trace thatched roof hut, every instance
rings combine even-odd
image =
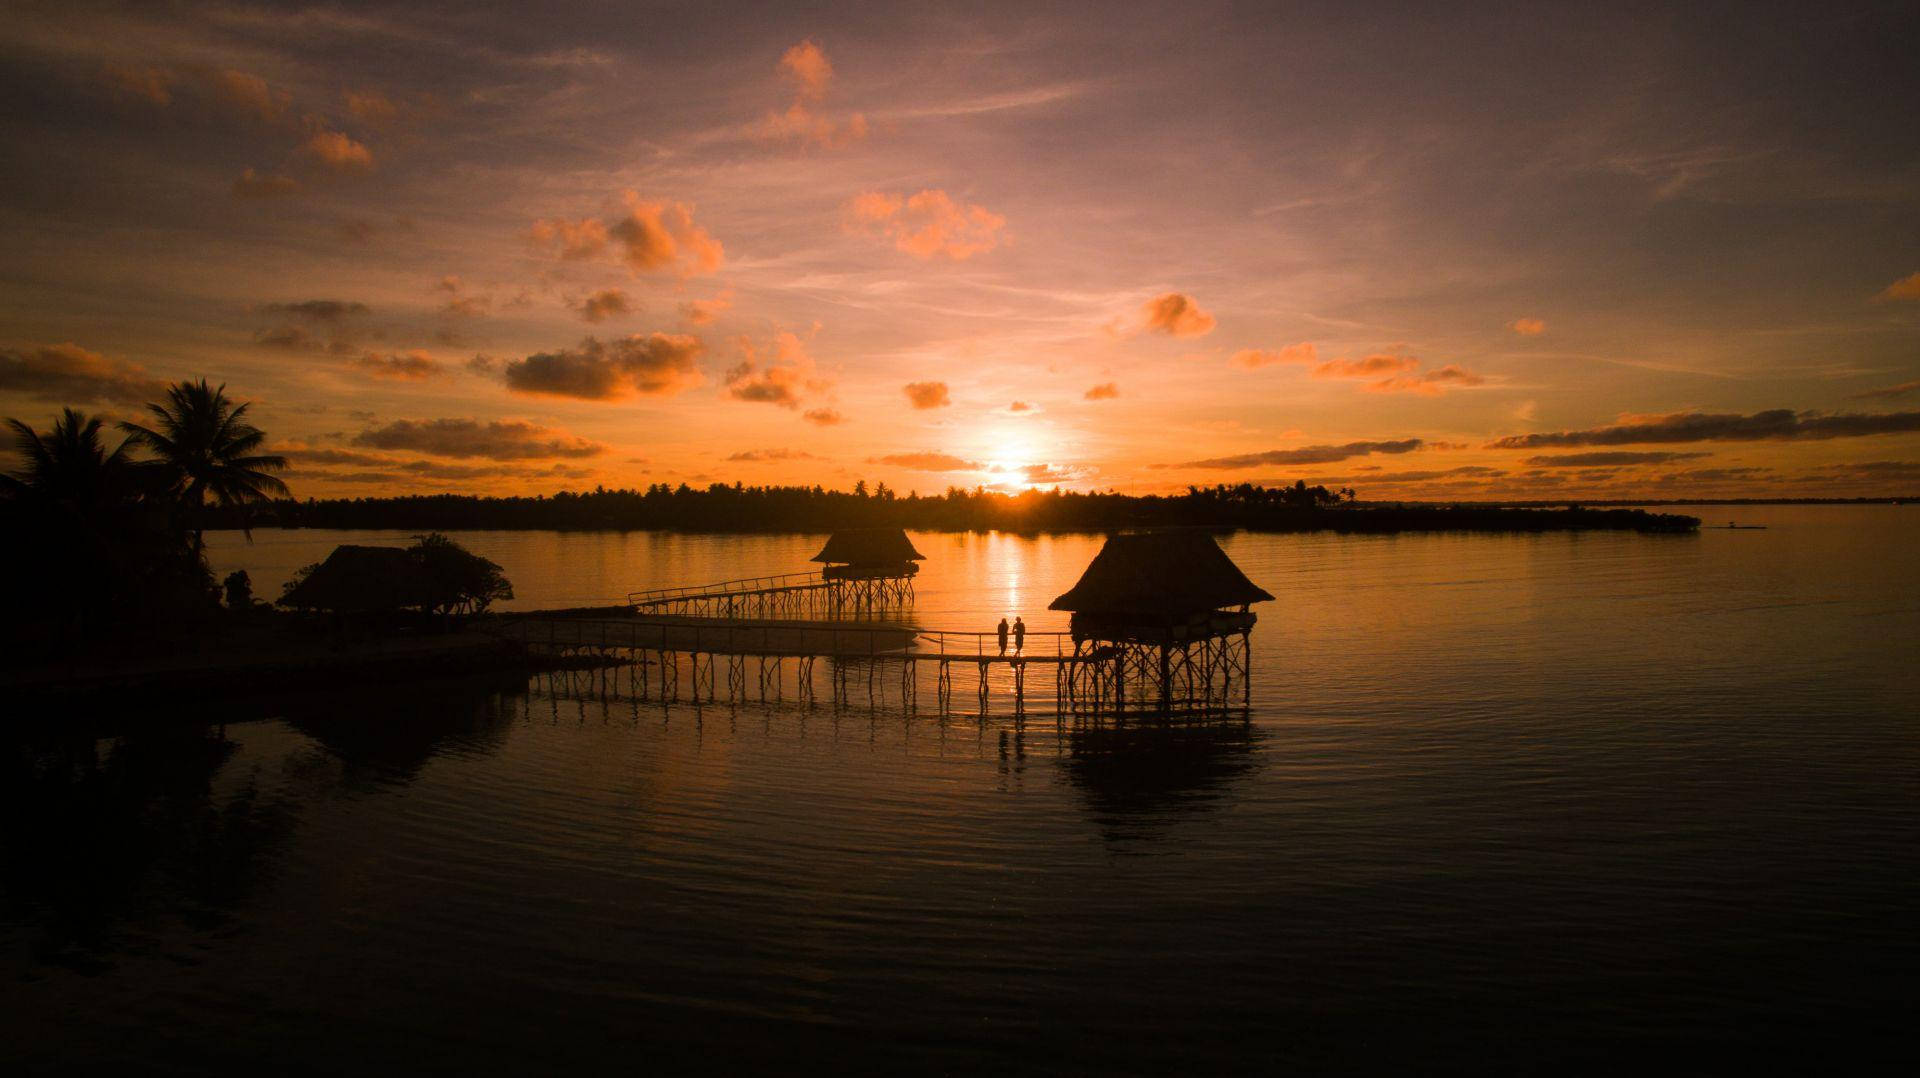
[[[1134,625],[1168,625],[1206,619],[1215,612],[1275,598],[1249,580],[1207,532],[1187,528],[1110,536],[1074,587],[1054,600],[1049,609],[1074,611],[1076,628],[1084,622],[1107,621]]]
[[[853,574],[912,575],[919,568],[912,563],[925,559],[914,547],[902,528],[862,528],[835,531],[822,549],[811,561],[828,564],[826,574],[830,576]]]
[[[394,610],[419,604],[425,590],[420,561],[405,548],[341,545],[277,602],[285,606],[343,612]]]

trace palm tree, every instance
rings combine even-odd
[[[288,496],[286,484],[269,473],[289,466],[285,456],[256,453],[266,438],[265,433],[244,420],[249,403],[234,404],[224,394],[224,384],[214,389],[203,379],[177,383],[169,388],[166,403],[147,405],[157,421],[152,429],[132,423],[119,424],[135,443],[152,452],[172,473],[182,508],[192,517],[193,550],[201,551],[204,508],[210,494],[220,508],[247,507],[266,502],[272,496]]]
[[[0,477],[0,487],[14,498],[34,498],[83,517],[110,507],[134,491],[138,465],[128,455],[131,437],[109,452],[100,436],[104,421],[68,407],[44,436],[18,419],[7,419],[25,466],[16,473]]]
[[[109,450],[101,438],[103,420],[68,408],[44,435],[15,418],[7,421],[24,464],[16,473],[0,477],[0,490],[20,512],[7,514],[6,537],[17,546],[17,557],[6,567],[8,593],[53,628],[54,636],[76,641],[116,622],[116,613],[139,607],[142,600],[165,594],[181,579],[192,580],[177,567],[197,565],[184,543],[159,525],[160,504],[167,500],[167,478],[157,466],[131,459],[131,437]]]

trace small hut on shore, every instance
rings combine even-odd
[[[918,570],[917,562],[925,558],[914,547],[902,528],[863,528],[834,531],[820,552],[811,560],[825,564],[821,575],[828,580],[851,580],[913,576]]]
[[[426,591],[420,562],[405,548],[340,545],[277,602],[284,606],[341,613],[392,611],[422,604]]]
[[[1122,714],[1131,709],[1151,709],[1164,715],[1176,712],[1216,712],[1231,705],[1237,689],[1243,705],[1250,701],[1250,633],[1257,619],[1249,605],[1275,598],[1250,581],[1206,532],[1190,528],[1111,536],[1074,586],[1051,603],[1049,609],[1070,611],[1076,661],[1067,670],[1066,688],[1074,706]]]

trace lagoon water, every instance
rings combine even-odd
[[[1920,961],[1920,507],[1740,507],[1703,510],[1769,529],[1684,535],[1226,535],[1222,546],[1277,601],[1259,606],[1249,719],[1115,746],[1038,717],[908,714],[895,706],[661,706],[571,693],[547,678],[483,677],[207,704],[178,701],[61,716],[61,733],[10,734],[4,824],[5,1055],[32,1068],[521,1071],[595,1069],[1079,1072],[1601,1070],[1632,1060],[1726,1071],[1909,1061]],[[505,566],[523,609],[615,601],[630,589],[801,569],[820,537],[467,532],[456,538]],[[929,628],[981,629],[1017,612],[1037,631],[1064,627],[1046,608],[1099,548],[1098,536],[914,535],[927,560],[913,616]],[[405,533],[264,532],[212,538],[216,569],[248,568],[261,595],[339,542],[406,542]]]

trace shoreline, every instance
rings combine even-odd
[[[1350,534],[1383,534],[1399,532],[1472,532],[1629,531],[1647,534],[1676,534],[1697,530],[1702,520],[1691,515],[1653,512],[1628,505],[1537,507],[1465,505],[1431,506],[1364,505],[1310,510],[1223,512],[1192,520],[1129,513],[1083,521],[1024,519],[1018,516],[964,522],[915,518],[915,513],[890,511],[883,502],[874,511],[853,521],[794,520],[764,524],[722,519],[670,521],[535,519],[519,516],[466,520],[463,514],[422,509],[348,520],[330,519],[332,514],[315,514],[316,520],[257,520],[252,531],[440,531],[670,532],[687,534],[820,535],[847,527],[896,527],[926,533],[1107,534],[1125,531],[1182,528],[1281,534],[1328,531]]]
[[[516,669],[535,670],[523,648],[494,636],[466,629],[443,634],[412,636],[399,634],[379,635],[343,647],[320,639],[283,640],[266,650],[220,647],[122,664],[107,662],[63,662],[0,671],[0,694],[20,705],[62,702],[95,702],[151,695],[177,694],[209,699],[331,687],[349,679],[360,685],[410,681],[428,677]]]

